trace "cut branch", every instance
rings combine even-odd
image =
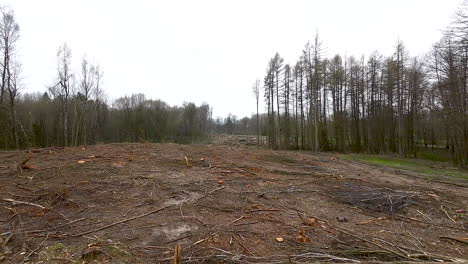
[[[172,205],[168,205],[152,211],[151,211],[147,213],[130,218],[115,222],[96,229],[73,235],[71,236],[74,237],[78,237],[86,235],[92,233],[104,230],[119,224],[125,223],[136,219],[140,218],[156,213],[165,209],[171,206]]]

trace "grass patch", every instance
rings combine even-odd
[[[379,166],[392,168],[412,171],[428,175],[432,177],[446,177],[457,178],[461,179],[468,180],[468,171],[463,169],[452,167],[448,167],[446,162],[436,161],[432,159],[404,159],[388,156],[382,155],[349,154],[343,154],[339,157],[346,160],[355,160],[364,162],[370,164]],[[431,160],[431,162],[426,161]]]
[[[444,162],[449,162],[450,160],[450,154],[447,149],[443,148],[438,148],[433,151],[431,150],[419,150],[417,154],[418,158],[431,161]]]
[[[131,253],[126,250],[126,246],[118,242],[114,242],[110,243],[106,242],[98,242],[87,248],[82,249],[68,246],[61,243],[57,243],[44,248],[39,254],[37,263],[64,263],[79,264],[92,263],[99,264],[122,263],[136,263],[136,259]]]

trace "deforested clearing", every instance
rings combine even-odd
[[[229,142],[218,136],[214,144],[181,145],[177,144],[125,143],[80,147],[36,149],[28,151],[0,153],[0,222],[2,259],[8,263],[144,263],[173,262],[176,250],[182,263],[242,263],[371,262],[420,262],[461,261],[468,259],[467,236],[468,182],[462,177],[436,176],[405,168],[401,169],[377,165],[343,155],[298,151],[275,151]],[[468,175],[466,171],[459,169],[460,174]],[[236,142],[249,142],[243,138]]]
[[[354,1],[255,0],[104,1],[0,0],[0,263],[61,263],[84,264],[115,263],[263,263],[468,263],[468,0]]]

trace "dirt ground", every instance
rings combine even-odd
[[[431,180],[409,172],[388,169],[340,159],[336,155],[301,151],[273,151],[240,144],[225,144],[218,140],[216,144],[192,145],[164,144],[113,144],[71,148],[52,148],[18,152],[0,152],[0,263],[172,263],[176,243],[181,246],[181,263],[291,263],[332,262],[354,263],[359,262],[464,262],[468,257],[468,183],[461,180],[457,183]],[[23,167],[20,163],[29,157]]]

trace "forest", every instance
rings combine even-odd
[[[170,142],[189,143],[202,140],[210,130],[211,110],[208,104],[197,106],[189,101],[181,106],[171,106],[163,101],[149,99],[143,94],[132,94],[109,102],[102,86],[103,71],[99,66],[89,63],[85,56],[81,59],[80,72],[73,72],[71,63],[72,51],[66,42],[57,49],[57,72],[55,78],[51,77],[50,84],[43,93],[20,93],[24,87],[21,64],[18,58],[18,41],[20,37],[20,27],[16,20],[13,10],[6,8],[1,9],[0,34],[1,65],[0,96],[0,149],[21,149],[35,147],[64,146],[73,146],[117,142]]]
[[[146,98],[144,94],[125,96],[109,102],[102,84],[104,74],[99,65],[93,65],[83,56],[79,72],[72,72],[71,62],[72,52],[66,42],[57,49],[57,73],[43,93],[20,93],[23,87],[21,63],[17,58],[20,29],[13,10],[4,7],[1,11],[1,47],[0,148],[5,149],[56,146],[73,146],[117,142],[173,142],[186,143],[199,142],[214,133],[258,135],[258,141],[273,149],[296,149],[320,151],[380,153],[395,153],[402,157],[417,157],[420,149],[446,149],[455,165],[466,166],[468,162],[468,101],[467,82],[468,60],[468,27],[466,6],[462,6],[451,25],[447,27],[441,40],[423,57],[412,57],[405,48],[403,41],[397,41],[392,55],[385,56],[374,50],[369,56],[337,55],[327,58],[324,54],[322,41],[317,33],[314,40],[306,44],[298,61],[288,65],[278,52],[269,60],[263,82],[257,80],[254,85],[253,92],[257,102],[257,114],[239,119],[235,116],[213,118],[209,104],[197,105],[185,102],[182,106],[171,106],[162,101]],[[259,100],[263,100],[266,109],[258,109]]]
[[[369,57],[342,56],[338,54],[327,59],[323,54],[323,44],[317,33],[314,41],[306,44],[301,56],[296,63],[290,65],[277,53],[269,60],[262,88],[258,79],[253,87],[253,92],[258,104],[262,90],[267,113],[257,115],[261,133],[267,137],[267,146],[274,149],[298,149],[320,151],[383,153],[396,153],[402,157],[417,157],[420,149],[446,148],[455,164],[466,166],[468,162],[468,96],[467,81],[468,59],[468,23],[467,9],[461,9],[456,15],[456,19],[452,25],[447,28],[442,39],[423,57],[410,57],[402,41],[397,41],[393,55],[385,57],[374,50]],[[252,125],[248,128],[247,124],[255,124],[255,120],[242,120],[243,130],[252,132]]]

